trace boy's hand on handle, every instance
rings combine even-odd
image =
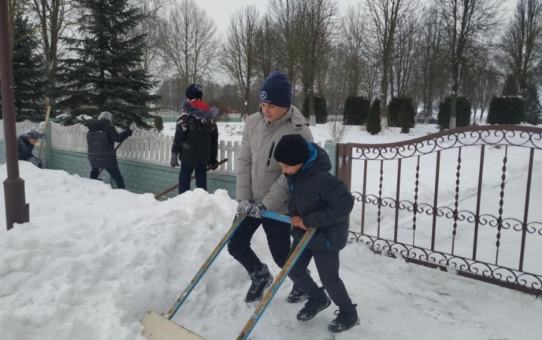
[[[300,216],[295,216],[291,218],[291,224],[296,227],[297,227],[306,231],[308,229],[304,224]]]

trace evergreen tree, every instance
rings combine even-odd
[[[457,97],[456,108],[456,119],[457,117],[456,126],[457,128],[461,127],[465,127],[470,125],[471,113],[471,104],[469,100],[465,97]],[[449,125],[451,108],[451,97],[446,97],[444,101],[441,101],[440,106],[439,104],[438,121],[439,127],[441,131],[444,130],[449,129]]]
[[[505,82],[502,93],[502,96],[515,96],[519,95],[519,93],[517,79],[514,74],[509,74],[506,79]]]
[[[376,98],[371,106],[367,120],[367,122],[366,126],[367,132],[371,133],[371,135],[375,135],[379,133],[380,133],[381,129],[380,106],[380,102],[378,98]]]
[[[414,126],[415,122],[416,110],[413,99],[409,97],[393,97],[390,102],[388,106],[388,116],[389,126],[394,127],[401,127],[401,133],[410,133],[410,128]]]
[[[535,125],[539,125],[542,113],[542,106],[539,99],[539,95],[537,87],[531,83],[527,87],[526,96],[525,101],[526,99],[526,106],[525,121],[530,124]]]
[[[493,97],[490,104],[487,119],[487,124],[519,124],[525,120],[525,111],[526,104],[524,99],[519,96],[506,96],[504,97]]]
[[[65,39],[69,52],[69,57],[61,61],[58,83],[63,85],[59,87],[56,94],[59,99],[58,106],[69,115],[64,124],[76,124],[84,115],[95,118],[103,111],[110,111],[114,116],[116,124],[127,125],[134,120],[138,126],[150,127],[145,121],[151,109],[149,105],[158,101],[159,96],[149,94],[155,84],[140,66],[143,54],[144,35],[132,36],[133,29],[141,22],[142,16],[137,8],[129,4],[128,0],[79,0],[83,15],[78,20],[79,25],[77,37]]]
[[[163,122],[163,118],[160,116],[155,116],[154,119],[154,128],[160,132],[162,132],[164,128]]]
[[[318,124],[323,124],[327,123],[327,103],[326,99],[322,96],[318,95],[314,95],[314,107],[316,122]],[[304,102],[304,107],[303,105],[305,116],[305,117],[310,118],[308,117],[309,107],[309,98],[307,97]]]
[[[38,53],[38,41],[29,25],[27,18],[23,17],[21,11],[16,11],[14,19],[14,36],[15,42],[13,50],[12,62],[13,66],[13,90],[16,119],[18,121],[30,120],[36,122],[43,121],[45,116],[45,105],[44,101],[46,88],[45,74],[43,57]]]
[[[361,125],[365,124],[370,108],[370,100],[361,96],[350,95],[345,99],[344,110],[344,116],[345,124],[350,125]]]

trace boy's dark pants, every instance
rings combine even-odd
[[[111,177],[116,183],[118,189],[125,189],[125,185],[124,180],[119,169],[117,168],[108,168],[110,169],[105,169],[110,175]],[[91,168],[90,177],[92,179],[96,179],[98,178],[99,170],[98,168]]]
[[[262,267],[261,262],[250,246],[251,239],[261,223],[266,234],[269,248],[275,263],[282,269],[287,260],[291,244],[290,237],[290,224],[285,223],[270,219],[265,218],[261,219],[250,217],[246,217],[228,243],[228,251],[235,259],[243,265],[247,272],[252,273]]]
[[[294,283],[304,292],[310,297],[315,297],[320,293],[318,286],[307,272],[307,268],[313,256],[315,263],[320,278],[325,289],[333,302],[338,306],[344,306],[353,304],[339,275],[339,268],[340,264],[339,257],[339,251],[323,251],[313,250],[306,248],[300,256],[298,260],[288,275]],[[295,242],[291,249],[292,254],[299,242]]]
[[[181,162],[179,177],[179,194],[181,194],[189,190],[190,190],[190,185],[192,173],[195,171],[196,181],[196,187],[202,189],[207,190],[207,180],[206,167],[200,163],[197,167]]]

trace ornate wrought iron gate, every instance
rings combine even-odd
[[[493,283],[537,295],[542,295],[542,223],[531,219],[542,219],[542,203],[531,199],[533,192],[542,198],[542,128],[502,125],[500,126],[470,127],[445,131],[402,142],[385,144],[339,144],[338,153],[337,176],[346,182],[357,201],[355,210],[351,216],[350,231],[354,240],[368,244],[373,251],[392,256],[400,256],[411,262],[455,272],[461,275]],[[511,191],[515,192],[513,198],[506,195]]]

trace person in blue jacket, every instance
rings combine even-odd
[[[336,333],[347,330],[359,323],[356,307],[352,302],[339,275],[339,252],[346,246],[348,235],[348,220],[354,204],[354,200],[344,182],[329,173],[331,169],[331,162],[326,152],[316,144],[307,141],[299,134],[284,135],[275,148],[274,155],[287,179],[290,190],[289,213],[293,227],[291,233],[294,240],[290,253],[296,248],[308,228],[316,228],[316,232],[288,275],[297,286],[308,295],[308,300],[297,316],[298,321],[306,321],[315,317],[317,313],[330,306],[332,300],[339,308],[336,318],[329,324],[328,329]],[[323,286],[319,288],[307,271],[307,267],[313,258]]]

